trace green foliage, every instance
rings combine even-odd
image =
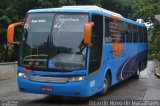
[[[160,10],[160,0],[135,0],[137,1],[132,1],[132,13],[130,14],[130,18],[131,18],[135,20],[139,18],[141,18],[145,20],[146,22],[149,18],[150,19],[154,22],[154,16],[158,14],[159,14]],[[149,47],[149,59],[155,59],[159,61],[160,61],[160,25],[154,25],[154,28],[153,29],[149,29],[148,31]]]
[[[125,17],[128,17],[130,15],[128,14],[132,12],[131,8],[131,4],[132,5],[130,0],[112,0],[111,4],[109,5],[111,5],[109,9],[110,10],[118,13]]]
[[[152,18],[153,19],[155,14],[158,14],[160,10],[160,0],[138,0],[134,1],[134,0],[132,2],[132,10],[133,10],[132,14],[130,14],[133,19],[141,18],[147,20],[148,18]]]
[[[17,10],[15,9],[13,5],[12,0],[2,0],[4,1],[0,1],[0,8],[1,6],[0,11],[0,61],[8,61],[9,58],[6,57],[10,57],[8,55],[9,52],[6,52],[9,50],[8,47],[6,40],[6,38],[7,28],[10,23],[15,22],[19,20],[19,16],[14,14],[17,14]],[[10,53],[12,53],[11,51]]]
[[[66,5],[97,5],[112,11],[119,13],[125,17],[129,17],[132,19],[142,18],[144,19],[153,18],[155,14],[158,14],[160,10],[160,0],[132,0],[134,1],[128,0],[1,0],[0,3],[0,61],[14,61],[13,57],[15,57],[17,53],[18,54],[17,50],[14,49],[18,47],[7,45],[6,39],[7,29],[8,25],[15,22],[23,21],[27,11],[31,9],[45,8],[49,8],[60,7]],[[159,26],[155,26],[154,29],[149,31],[149,42],[150,40],[149,47],[152,55],[155,50],[159,51],[160,50],[156,48],[160,48],[160,28]],[[16,35],[20,35],[21,30],[17,29],[16,30]],[[18,36],[16,36],[16,39],[18,39]]]
[[[160,60],[160,25],[155,25],[154,28],[149,30],[148,32],[149,46],[149,57],[154,58],[152,59]]]
[[[6,40],[7,30],[9,24],[21,21],[23,21],[27,11],[31,9],[45,8],[49,8],[58,7],[65,5],[73,5],[75,4],[75,0],[1,0],[0,3],[0,62],[5,61],[12,61],[16,60],[13,58],[17,56],[15,55],[19,55],[18,54],[17,50],[15,50],[16,47],[16,49],[19,47],[13,46],[8,45]],[[20,29],[16,29],[16,34],[14,35],[20,35],[21,30]],[[14,36],[17,37],[14,39],[19,39],[18,36]],[[13,50],[14,49],[14,52]]]
[[[148,55],[148,60],[155,60],[160,61],[160,52],[155,52],[150,55]]]

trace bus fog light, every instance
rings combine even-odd
[[[73,81],[77,82],[75,81],[81,81],[85,79],[85,76],[76,76],[74,77],[70,77],[69,80],[71,82],[75,82]]]
[[[28,75],[27,77],[24,73],[20,72],[18,74],[19,78],[20,77],[28,79]]]

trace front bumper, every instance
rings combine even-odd
[[[92,94],[91,94],[89,85],[88,80],[84,80],[79,82],[68,82],[60,84],[61,83],[52,83],[38,82],[32,81],[28,79],[24,79],[24,78],[18,76],[17,78],[18,82],[19,91],[22,92],[31,93],[42,94],[53,95],[62,96],[83,97],[88,97],[94,95]],[[52,88],[52,92],[51,90],[49,91],[40,89],[43,87],[48,87]]]

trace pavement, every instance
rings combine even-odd
[[[16,78],[11,79],[3,80],[0,81],[0,106],[67,106],[83,106],[89,106],[87,105],[94,106],[103,106],[103,103],[108,103],[108,106],[160,106],[160,79],[155,76],[155,67],[157,67],[154,61],[148,61],[146,69],[140,72],[140,78],[137,80],[131,78],[120,83],[112,87],[110,91],[107,95],[103,96],[95,95],[85,100],[82,98],[71,98],[47,95],[37,94],[23,93],[18,91],[18,87]],[[152,103],[149,105],[145,104],[145,103]],[[153,103],[158,103],[156,104],[151,104]],[[122,104],[125,103],[125,105]]]
[[[0,81],[2,80],[13,79],[11,78],[16,78],[16,73],[6,73],[2,75],[0,75]]]
[[[17,68],[17,62],[10,62],[8,63],[0,63],[0,81],[2,80],[13,79],[11,78],[16,78]]]

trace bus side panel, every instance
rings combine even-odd
[[[136,72],[139,66],[139,62],[141,64],[140,69],[142,70],[146,68],[147,64],[147,44],[145,43],[125,43],[123,44],[123,48],[121,52],[121,54],[118,58],[114,56],[112,48],[112,44],[110,43],[106,43],[104,47],[104,63],[103,61],[104,67],[110,67],[112,72],[112,85],[113,85],[121,81],[122,80],[126,79],[134,75]]]
[[[121,65],[121,59],[120,58],[116,58],[113,53],[112,46],[112,44],[111,43],[107,43],[104,45],[103,58],[103,63],[102,63],[105,70],[103,71],[106,72],[108,68],[109,70],[110,68],[112,75],[112,85],[113,85],[119,82],[116,77],[117,73],[117,71]]]

